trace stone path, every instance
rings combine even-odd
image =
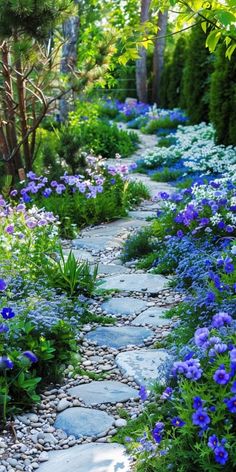
[[[158,206],[158,202],[147,201],[142,203],[138,209],[131,211],[128,217],[114,222],[83,230],[72,243],[72,248],[76,257],[99,265],[99,277],[102,282],[100,289],[104,291],[104,295],[90,300],[89,310],[97,315],[111,316],[116,325],[99,326],[93,323],[83,326],[79,339],[81,346],[81,368],[98,376],[98,380],[93,380],[83,372],[73,376],[69,366],[67,370],[65,384],[56,386],[43,393],[40,407],[34,413],[18,417],[15,422],[17,443],[10,446],[0,442],[0,472],[23,470],[30,472],[37,469],[41,472],[52,472],[55,467],[58,472],[131,472],[132,466],[125,453],[124,448],[117,444],[108,443],[119,427],[125,426],[127,421],[120,416],[124,407],[130,419],[137,417],[143,408],[138,393],[141,384],[149,386],[155,381],[165,384],[168,364],[172,360],[165,349],[154,349],[154,343],[164,338],[172,327],[171,322],[163,317],[165,310],[177,303],[180,297],[168,288],[168,279],[159,275],[148,274],[141,270],[136,270],[133,262],[122,265],[120,257],[122,244],[130,233],[151,223],[145,219],[155,216]],[[152,196],[160,191],[174,191],[168,185],[151,181],[147,176],[134,174],[131,178],[142,180],[149,188]],[[142,146],[134,157],[139,158],[147,145],[154,146],[156,137],[142,135]],[[116,290],[113,295],[106,296],[106,290]],[[65,251],[67,255],[70,249],[69,244]]]

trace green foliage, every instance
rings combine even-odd
[[[156,241],[152,237],[152,233],[149,227],[141,230],[133,235],[130,235],[125,243],[122,254],[122,261],[128,261],[134,259],[139,258],[150,253],[154,250]]]
[[[48,265],[44,265],[45,272],[50,286],[66,293],[72,297],[81,293],[87,295],[91,296],[94,291],[96,286],[97,271],[97,267],[96,265],[92,271],[90,265],[87,261],[77,260],[72,250],[66,257],[63,253],[62,248],[59,249],[59,259],[48,259]]]
[[[174,181],[183,174],[181,173],[183,172],[176,170],[171,170],[167,167],[164,167],[162,171],[156,172],[152,175],[151,179],[158,182],[165,182]]]
[[[150,193],[147,187],[140,181],[130,181],[126,189],[125,199],[126,199],[125,205],[127,208],[133,205],[137,205],[140,204],[143,199],[146,200],[150,199]]]
[[[142,128],[141,129],[143,133],[148,134],[155,134],[159,129],[163,130],[163,135],[168,134],[169,134],[169,130],[176,129],[179,124],[183,123],[177,120],[179,119],[174,119],[172,120],[168,115],[167,117],[150,120],[147,124],[147,125]],[[166,129],[166,134],[165,132]]]
[[[169,80],[166,84],[167,89],[167,93],[168,107],[170,108],[174,108],[178,107],[185,108],[185,103],[183,95],[183,73],[186,57],[186,40],[184,36],[181,36],[177,41],[170,66],[169,76]]]
[[[117,125],[100,120],[94,121],[87,120],[74,124],[74,118],[72,124],[63,127],[60,138],[58,153],[61,159],[65,160],[68,166],[71,167],[73,173],[79,172],[79,170],[85,166],[83,152],[88,152],[93,151],[94,155],[98,156],[100,155],[104,158],[115,158],[117,153],[123,157],[127,157],[133,153],[137,146],[139,139],[136,133],[129,132],[119,129]]]
[[[13,36],[19,32],[38,40],[43,40],[48,39],[48,31],[53,30],[58,22],[62,21],[62,14],[65,13],[72,4],[70,0],[43,0],[39,2],[34,0],[28,0],[20,3],[18,0],[1,0],[0,5],[1,12],[0,25],[1,36],[4,38],[8,38]]]
[[[48,122],[48,127],[52,129],[39,128],[37,134],[37,139],[36,143],[37,149],[35,156],[34,171],[39,175],[46,172],[50,174],[51,179],[58,178],[62,174],[63,170],[60,159],[58,153],[59,132],[57,129],[53,128],[53,124]]]
[[[230,62],[225,56],[225,48],[222,44],[218,49],[216,56],[214,73],[213,71],[211,82],[210,117],[216,131],[216,140],[218,144],[230,145],[231,144],[236,145],[236,67],[235,62],[236,58],[236,54],[233,55]]]
[[[210,79],[210,75],[212,71],[212,60],[208,50],[205,46],[206,35],[205,34],[200,27],[196,26],[192,30],[190,34],[186,55],[186,60],[183,75],[183,86],[184,98],[186,105],[187,114],[192,124],[196,124],[203,121],[208,122],[209,120],[209,101]]]

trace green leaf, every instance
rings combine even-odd
[[[215,11],[215,15],[221,23],[225,26],[227,26],[236,21],[236,16],[232,13],[228,11],[224,10],[220,10],[222,11]]]
[[[212,30],[214,31],[211,31],[207,38],[206,42],[206,46],[209,48],[210,52],[214,52],[219,41],[221,37],[221,31],[216,30]]]
[[[232,44],[229,48],[228,47],[226,53],[226,57],[230,60],[232,56],[232,55],[234,52],[236,48],[236,43]]]

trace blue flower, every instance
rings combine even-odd
[[[0,333],[4,333],[9,331],[9,327],[7,325],[1,324],[0,325]]]
[[[24,356],[32,363],[36,363],[38,360],[37,356],[32,352],[30,351],[24,351],[23,353],[23,357]]]
[[[219,441],[216,435],[215,434],[211,436],[210,435],[208,442],[208,446],[212,449],[214,450],[218,445],[219,443]]]
[[[14,367],[14,363],[6,356],[0,356],[0,369],[12,369]]]
[[[219,446],[214,449],[215,460],[216,462],[222,465],[226,464],[226,463],[228,459],[228,453],[224,447],[223,446]]]
[[[194,409],[198,409],[202,407],[203,405],[203,400],[199,397],[197,396],[193,398],[193,407]]]
[[[217,384],[222,385],[226,385],[228,382],[230,378],[230,376],[223,367],[219,367],[221,368],[217,369],[213,377],[213,378]]]
[[[8,319],[12,318],[16,315],[15,314],[11,308],[7,307],[6,307],[2,309],[1,314],[3,318],[7,320]]]
[[[185,423],[180,417],[175,417],[171,420],[171,424],[175,427],[182,427],[186,424]]]
[[[226,400],[225,402],[229,411],[232,413],[236,413],[236,396]]]
[[[205,428],[210,422],[211,421],[205,409],[200,408],[198,409],[197,409],[195,413],[193,413],[192,417],[192,421],[194,425],[199,426],[202,428]]]
[[[139,391],[139,395],[142,401],[143,401],[147,400],[148,396],[148,393],[145,386],[141,386]]]
[[[161,441],[162,439],[162,434],[164,430],[164,423],[160,422],[157,422],[155,425],[154,429],[152,431],[152,435],[156,443],[157,441],[158,445]]]
[[[0,279],[0,291],[4,291],[6,288],[6,282],[2,279]]]

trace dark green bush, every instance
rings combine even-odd
[[[212,75],[211,81],[210,110],[210,117],[216,131],[216,140],[218,144],[230,145],[231,144],[236,145],[236,54],[234,53],[230,60],[225,57],[225,48],[222,44],[218,49],[215,62],[215,69]]]
[[[127,261],[141,257],[151,253],[155,248],[155,242],[152,236],[152,232],[150,228],[144,228],[138,232],[133,235],[129,236],[124,246],[122,256],[122,261]]]
[[[184,36],[181,36],[177,41],[173,55],[172,61],[170,66],[169,79],[166,85],[167,89],[167,99],[169,108],[174,108],[178,107],[185,108],[185,103],[183,93],[183,73],[186,57],[186,40]]]
[[[89,121],[85,121],[81,123],[66,126],[62,129],[58,152],[59,156],[71,167],[73,173],[78,172],[80,168],[84,166],[84,161],[83,152],[89,152],[92,150],[95,156],[100,155],[105,158],[115,158],[117,153],[124,157],[128,157],[134,152],[137,147],[139,139],[136,133],[126,131],[119,129],[117,125],[100,120],[96,120],[95,122]]]
[[[208,123],[209,119],[210,81],[210,77],[212,70],[212,57],[209,52],[208,48],[205,47],[206,36],[201,27],[196,25],[192,30],[190,34],[186,55],[186,59],[183,76],[184,97],[185,99],[187,114],[192,124],[196,124],[204,121]]]

